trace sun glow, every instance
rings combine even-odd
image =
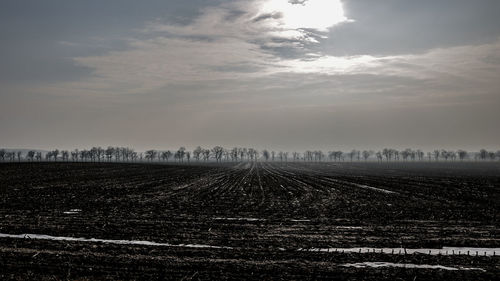
[[[340,0],[266,0],[262,2],[261,13],[269,15],[273,19],[278,20],[280,25],[284,28],[291,29],[306,28],[315,29],[319,31],[326,31],[331,27],[342,22],[350,21],[344,14],[343,6]]]

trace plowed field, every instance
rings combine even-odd
[[[186,280],[227,279],[295,279],[299,280],[340,279],[379,280],[383,279],[440,280],[445,279],[490,280],[500,275],[500,163],[275,163],[257,162],[253,163],[171,165],[157,164],[75,163],[34,163],[0,164],[0,279],[64,280],[69,279],[182,279]]]

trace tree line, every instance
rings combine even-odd
[[[88,149],[61,150],[57,149],[45,152],[33,150],[23,152],[4,149],[0,149],[0,162],[35,161],[98,162],[177,162],[181,163],[200,162],[229,162],[248,161],[313,162],[376,161],[382,162],[405,161],[462,161],[466,160],[485,161],[500,160],[500,150],[495,152],[482,149],[477,152],[470,152],[463,150],[446,150],[442,149],[425,152],[419,149],[410,149],[400,150],[388,148],[378,151],[369,150],[333,151],[326,152],[319,150],[307,150],[303,152],[296,152],[259,150],[252,148],[235,147],[230,149],[219,146],[208,148],[196,147],[192,152],[183,147],[176,150],[148,150],[144,152],[136,152],[133,148],[108,146],[107,148],[95,147]]]

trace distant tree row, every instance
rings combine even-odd
[[[251,148],[236,147],[229,149],[218,146],[211,148],[203,148],[199,146],[189,152],[184,146],[175,151],[165,150],[148,150],[144,152],[137,152],[127,147],[114,147],[110,146],[106,148],[94,147],[89,149],[61,150],[56,149],[46,152],[31,150],[26,152],[0,149],[0,162],[45,161],[100,162],[164,162],[175,161],[181,163],[188,162],[218,162],[261,161],[286,162],[290,161],[317,162],[366,161],[370,160],[375,161],[441,161],[488,160],[493,161],[500,158],[500,150],[495,152],[482,149],[478,152],[468,152],[464,150],[436,150],[427,152],[411,149],[399,150],[387,148],[379,151],[365,150],[352,150],[348,152],[338,151],[330,151],[326,153],[320,150],[309,150],[302,152],[270,151],[265,149],[261,151]]]

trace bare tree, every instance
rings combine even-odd
[[[237,162],[239,157],[239,149],[236,147],[234,147],[230,152],[230,156],[232,161],[235,162]]]
[[[447,151],[443,149],[442,151],[441,149],[441,157],[445,159],[445,161],[449,160],[447,159],[450,158],[450,153]]]
[[[184,158],[186,153],[186,149],[183,147],[181,147],[175,152],[174,157],[176,159],[180,162],[183,162],[184,160]]]
[[[386,159],[386,161],[391,161],[393,157],[394,153],[395,150],[386,148],[384,150],[383,148],[382,154]]]
[[[264,157],[267,162],[270,157],[270,154],[268,150],[263,150],[262,152],[262,156]]]
[[[201,156],[203,152],[203,149],[199,146],[194,150],[193,151],[193,158],[197,161],[199,161]]]
[[[115,148],[111,146],[107,146],[109,147],[105,150],[106,159],[107,157],[108,162],[110,162],[112,158],[115,153]]]
[[[54,149],[56,150],[53,150],[51,154],[52,154],[52,156],[54,159],[54,161],[57,161],[58,156],[60,152],[58,149]]]
[[[280,152],[278,152],[277,156],[280,160],[280,162],[283,162],[284,158],[284,154],[281,150]]]
[[[248,155],[247,157],[252,161],[257,161],[259,154],[259,153],[256,149],[252,148],[248,148],[247,151],[247,155]]]
[[[424,157],[425,153],[423,151],[419,150],[417,150],[417,156],[420,162],[421,161],[422,161]]]
[[[479,156],[481,160],[485,160],[488,156],[488,151],[484,149],[481,149],[479,153]]]
[[[324,154],[321,150],[317,150],[313,152],[314,160],[318,162],[319,162],[323,161],[324,155]]]
[[[204,149],[203,152],[202,151],[204,161],[207,162],[210,158],[211,151],[208,149]]]
[[[373,156],[373,151],[369,151],[365,150],[362,152],[363,158],[366,162],[370,157],[372,154]]]
[[[401,152],[401,155],[404,161],[407,161],[410,156],[411,156],[412,152],[412,150],[408,148]]]
[[[157,152],[156,150],[149,150],[145,152],[145,158],[151,162],[152,161],[156,158]]]
[[[494,161],[496,157],[496,153],[494,152],[488,152],[488,156],[491,161]]]
[[[27,153],[27,158],[29,161],[33,161],[36,153],[36,152],[32,150]]]
[[[438,161],[440,156],[440,151],[438,150],[434,150],[433,154],[434,153],[435,162],[436,161]]]
[[[65,150],[61,151],[62,159],[62,160],[67,162],[68,160],[69,162],[69,152],[70,151]]]
[[[223,155],[224,151],[224,148],[220,146],[214,146],[216,147],[212,148],[212,153],[214,157],[217,162],[221,162],[222,160]]]
[[[162,151],[161,156],[162,160],[168,162],[169,158],[172,156],[172,152],[168,150],[163,152]]]
[[[72,161],[76,162],[78,159],[79,153],[78,149],[74,149],[76,150],[71,151],[71,155]]]
[[[243,161],[245,157],[247,154],[247,148],[239,148],[239,152],[241,161]]]
[[[468,155],[467,151],[463,150],[458,150],[458,156],[461,161],[463,161]]]

